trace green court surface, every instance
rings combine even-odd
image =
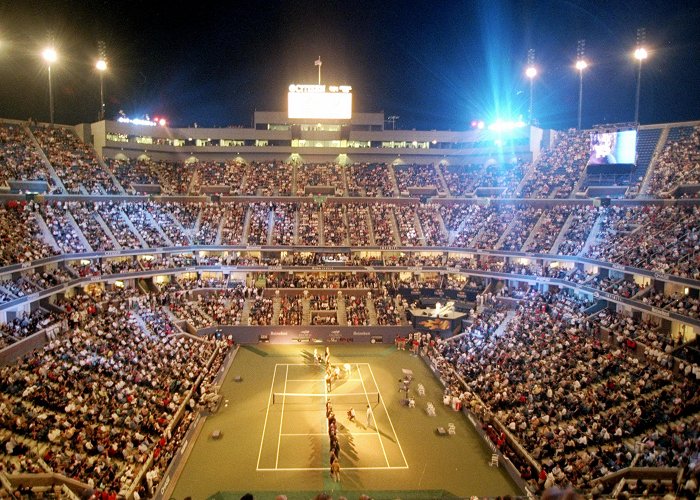
[[[521,493],[502,468],[489,466],[490,452],[465,417],[442,405],[442,388],[423,361],[407,352],[384,345],[331,345],[331,363],[344,371],[328,393],[322,367],[313,363],[313,345],[260,345],[240,348],[221,388],[224,402],[218,412],[207,419],[177,480],[172,497],[178,500],[190,496],[195,500],[210,498],[233,500],[250,491],[258,499],[272,498],[283,492],[291,499],[313,498],[318,492],[327,492],[337,498],[343,494],[352,500],[364,492],[375,498],[449,498],[471,496],[517,495]],[[341,482],[332,482],[329,473],[329,441],[325,408],[325,399],[330,399],[337,419],[340,445]],[[414,379],[410,393],[415,399],[415,409],[402,405],[399,384],[403,369],[412,370]],[[438,435],[437,427],[447,428],[452,422],[457,432],[453,435]],[[349,421],[347,413],[350,407],[356,409],[356,422]],[[374,421],[368,427],[366,407],[369,403]],[[429,416],[425,409],[431,401],[437,416]],[[425,387],[425,396],[418,395],[419,383]],[[221,439],[211,438],[215,430],[221,431]]]

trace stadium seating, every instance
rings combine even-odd
[[[0,326],[0,350],[42,332],[46,345],[0,372],[0,418],[4,447],[0,462],[8,472],[53,471],[94,483],[97,489],[118,493],[130,488],[147,456],[153,458],[156,482],[166,468],[194,414],[202,381],[215,375],[230,345],[220,339],[195,339],[185,333],[211,326],[302,325],[404,326],[409,302],[399,290],[458,292],[474,297],[464,336],[458,341],[439,341],[433,357],[449,390],[481,418],[486,433],[536,489],[555,484],[598,492],[592,480],[631,465],[687,467],[696,456],[699,365],[697,341],[666,324],[671,320],[690,325],[700,317],[700,214],[695,200],[663,204],[679,186],[700,183],[700,127],[671,127],[660,155],[652,159],[663,128],[640,131],[638,171],[625,200],[604,207],[574,196],[586,183],[587,131],[565,131],[534,163],[449,165],[417,164],[295,164],[283,162],[103,160],[68,129],[1,125],[0,130],[0,183],[6,187],[16,180],[47,182],[47,195],[37,199],[7,199],[0,207],[0,307],[13,313]],[[175,198],[168,195],[229,195],[235,198]],[[194,402],[175,423],[176,410],[192,396]],[[541,482],[529,471],[533,463],[547,472]],[[641,200],[635,199],[637,184],[645,177]],[[517,308],[513,318],[506,313],[506,303]],[[130,404],[140,404],[140,413],[126,411]],[[159,192],[161,199],[135,196]]]

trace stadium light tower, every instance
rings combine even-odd
[[[534,63],[535,59],[535,53],[534,49],[529,49],[527,59],[527,67],[525,73],[529,80],[529,106],[528,111],[529,119],[529,123],[532,123],[533,117],[533,81],[537,74],[537,70]]]
[[[637,47],[634,53],[634,57],[638,62],[637,80],[636,91],[635,109],[634,122],[639,124],[639,109],[640,101],[641,79],[642,63],[648,56],[648,51],[643,47],[646,35],[645,28],[639,28],[637,31]]]
[[[52,43],[42,51],[42,56],[48,67],[48,75],[49,97],[50,119],[50,123],[53,128],[54,122],[54,102],[52,84],[52,76],[51,69],[52,65],[57,61],[58,57],[57,53]]]
[[[106,50],[106,45],[104,41],[98,41],[98,59],[96,63],[96,68],[99,72],[100,84],[100,109],[98,115],[98,121],[104,120],[105,116],[104,87],[103,79],[104,73],[107,69]]]
[[[322,64],[321,57],[320,55],[316,61],[315,59],[314,65],[318,67],[318,85],[321,85],[321,70]]]
[[[579,72],[579,88],[578,111],[578,130],[581,130],[582,124],[582,107],[583,85],[583,71],[587,68],[588,64],[584,57],[585,51],[585,40],[578,40],[577,49],[577,55],[576,68]]]

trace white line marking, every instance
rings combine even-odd
[[[275,378],[276,378],[277,363],[274,370],[270,388],[270,390],[265,418],[263,430],[261,438],[260,448],[258,458],[257,467],[260,467],[260,462],[263,445],[266,431],[266,427],[268,419],[269,411],[272,401]]]
[[[282,404],[278,439],[275,466],[276,467],[278,466],[281,437],[282,429],[284,414],[284,409],[285,405],[284,404],[286,397],[285,395],[282,400]],[[287,378],[289,370],[289,365],[287,365],[286,370],[285,376],[284,393],[282,394],[286,394],[286,390],[287,382]]]
[[[382,439],[381,434],[379,433],[377,420],[373,413],[372,409],[372,418],[376,432],[376,434],[379,440],[382,451],[384,455],[387,467],[390,467],[390,464],[388,460],[388,457],[385,450]],[[362,386],[365,393],[365,398],[367,402],[368,406],[370,406],[370,402],[368,394],[363,380],[362,381]],[[361,373],[359,365],[360,364],[356,364],[356,369],[361,378]],[[375,385],[376,387],[376,380]],[[386,412],[386,406],[385,409]]]
[[[288,379],[289,382],[315,382],[319,380],[314,378],[310,378],[308,379]],[[337,380],[340,382],[361,382],[361,379],[357,378],[347,379],[342,378]]]
[[[405,464],[405,468],[409,467],[403,450],[401,446],[399,438],[396,432],[392,421],[389,413],[384,402],[384,398],[382,397],[380,392],[380,401],[384,408],[386,414],[389,420],[390,425],[394,434]],[[379,393],[379,388],[372,370],[371,365],[367,364],[368,366],[377,391]]]
[[[280,435],[284,437],[293,436],[326,436],[329,434],[327,433],[286,433]],[[375,432],[337,432],[338,435],[346,435],[350,436],[365,435],[375,435]]]
[[[256,471],[270,472],[271,471],[279,472],[282,471],[327,471],[329,467],[313,467],[305,468],[257,468]],[[397,467],[391,466],[378,466],[376,467],[344,467],[341,469],[345,471],[350,470],[404,470],[410,468],[407,466],[401,466]]]

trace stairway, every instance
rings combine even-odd
[[[311,325],[311,312],[310,299],[305,295],[302,299],[302,325]]]
[[[339,325],[343,326],[347,325],[347,314],[345,302],[345,296],[341,293],[337,295],[337,320]]]
[[[377,314],[375,306],[373,300],[370,300],[366,295],[365,299],[365,305],[367,309],[369,321],[369,324],[373,326],[378,326]]]
[[[272,320],[271,325],[279,325],[279,315],[281,308],[281,298],[277,295],[275,295],[272,300],[273,307],[272,314]]]

